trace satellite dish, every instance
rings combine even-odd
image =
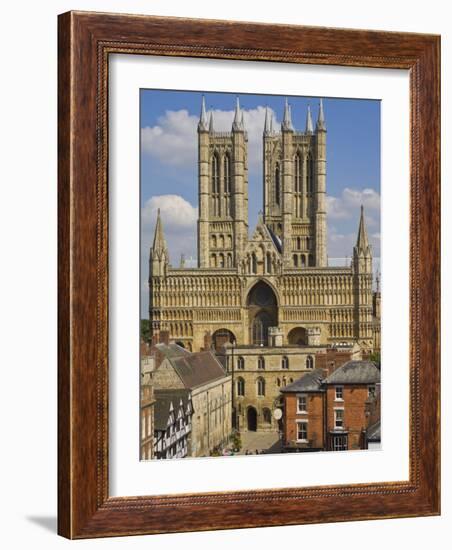
[[[273,413],[273,415],[276,420],[280,420],[282,418],[283,414],[281,409],[280,408],[276,408]]]

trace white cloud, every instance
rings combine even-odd
[[[187,166],[191,168],[197,163],[197,127],[199,116],[191,115],[184,109],[177,111],[166,111],[164,115],[159,117],[157,126],[141,128],[141,142],[143,152],[150,155],[165,164],[182,167]],[[265,117],[265,106],[259,106],[254,109],[244,110],[244,121],[248,137],[248,162],[250,166],[256,167],[262,164],[262,139]],[[217,109],[212,111],[215,131],[230,132],[234,116],[234,110],[226,111]],[[274,123],[277,128],[276,116]],[[268,110],[274,115],[273,110]]]
[[[160,212],[165,234],[171,234],[175,233],[186,232],[191,229],[196,228],[196,224],[198,216],[198,209],[190,204],[189,202],[179,195],[170,194],[164,195],[154,196],[147,200],[142,210],[141,217],[144,228],[154,228],[157,217],[158,208]]]
[[[349,219],[354,219],[359,211],[360,206],[363,205],[365,210],[366,220],[369,225],[375,225],[374,214],[379,215],[380,203],[380,194],[370,187],[363,190],[352,189],[347,187],[342,191],[341,197],[327,196],[326,201],[328,218],[344,220]]]

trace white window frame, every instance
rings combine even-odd
[[[308,420],[304,419],[302,420],[298,420],[296,421],[297,427],[297,442],[303,443],[307,443],[308,441],[307,434],[308,436]],[[299,426],[300,424],[304,424],[305,425],[306,437],[305,439],[300,439],[299,436]]]
[[[344,419],[345,421],[344,415],[344,408],[335,408],[334,411],[334,427],[335,429],[344,430]],[[342,425],[340,426],[337,425],[337,413],[340,411],[342,415]]]
[[[298,394],[297,397],[297,413],[300,414],[307,414],[307,395],[305,394]],[[305,403],[305,407],[304,409],[300,409],[300,399],[303,398],[304,398]]]
[[[335,401],[338,401],[343,402],[344,400],[343,396],[344,394],[344,386],[342,385],[339,385],[335,386]],[[342,397],[338,397],[338,390],[340,390],[341,396]]]

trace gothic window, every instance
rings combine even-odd
[[[260,396],[265,396],[265,382],[264,378],[260,377],[257,380],[257,395]]]
[[[271,318],[266,312],[262,312],[256,316],[253,322],[252,327],[252,340],[254,345],[263,346],[267,345],[268,341],[268,329],[271,324]]]
[[[310,354],[306,359],[306,368],[309,369],[313,369],[314,367],[314,360],[312,356]]]
[[[277,378],[277,382],[276,382],[278,387],[282,386],[281,385],[281,381],[280,378]]]
[[[301,263],[302,267],[305,267],[306,265],[306,257],[305,255],[301,255]]]
[[[225,267],[225,263],[224,254],[219,254],[219,266],[220,268],[224,268]]]
[[[264,423],[271,424],[271,413],[270,409],[267,408],[263,408],[263,417]]]
[[[224,183],[224,192],[227,194],[231,193],[231,182],[232,178],[231,173],[231,160],[229,152],[227,152],[224,157],[223,171]]]
[[[301,248],[301,237],[297,237],[297,247],[299,251]]]
[[[238,359],[237,365],[237,369],[240,370],[244,370],[245,365],[245,361],[243,357],[241,355]]]
[[[289,369],[289,360],[287,356],[284,356],[282,359],[282,369]]]
[[[212,238],[212,247],[215,248],[217,247],[217,239],[215,235],[213,235]]]
[[[276,164],[275,173],[275,204],[280,205],[281,185],[281,180],[280,182],[281,177],[280,172],[280,168],[279,163]]]
[[[219,248],[224,248],[224,237],[225,236],[221,235],[219,237]]]
[[[313,172],[314,174],[313,166],[313,162],[312,155],[309,153],[307,160],[307,192],[312,194],[313,190]]]
[[[245,381],[243,378],[239,377],[237,380],[237,395],[240,396],[244,396],[245,394]]]
[[[294,187],[295,193],[301,193],[302,189],[302,157],[299,151],[295,156],[295,168],[294,172],[295,178],[295,183]]]
[[[265,359],[263,357],[259,357],[258,360],[258,369],[262,369],[261,370],[265,369]]]
[[[227,267],[232,267],[232,256],[233,255],[229,254],[227,256]]]
[[[228,248],[232,248],[232,237],[233,236],[229,235],[227,237],[227,246]]]
[[[295,254],[294,253],[293,258],[294,266],[297,267],[298,267],[298,256]]]
[[[217,194],[219,193],[219,188],[220,184],[219,179],[219,161],[218,154],[214,153],[213,157],[212,155],[211,167],[212,189],[212,193]]]
[[[211,267],[216,267],[217,265],[216,260],[216,256],[217,255],[213,254],[211,256]]]
[[[256,274],[257,272],[257,258],[255,253],[253,251],[251,259],[251,270],[253,274]]]
[[[266,269],[267,273],[271,273],[272,271],[272,267],[271,254],[268,252],[266,255]]]

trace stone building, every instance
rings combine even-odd
[[[155,389],[156,401],[156,409],[159,404],[159,391],[184,391],[188,392],[193,413],[191,425],[191,433],[187,451],[187,455],[192,457],[207,456],[217,447],[225,444],[229,439],[232,429],[231,425],[232,411],[231,407],[232,395],[231,377],[211,351],[192,353],[176,344],[165,345],[161,343],[154,346],[160,358],[152,375],[152,383]]]
[[[154,437],[155,425],[154,416],[155,402],[154,389],[151,380],[155,364],[153,356],[148,355],[148,347],[141,343],[141,373],[140,396],[140,459],[145,460],[154,458]]]
[[[326,122],[321,102],[315,127],[309,109],[304,132],[293,127],[290,105],[286,101],[281,129],[276,129],[268,111],[263,131],[263,213],[250,237],[248,230],[248,176],[247,155],[248,137],[238,99],[230,132],[216,132],[213,113],[207,114],[203,99],[198,129],[198,178],[199,194],[198,245],[198,267],[171,267],[160,212],[157,221],[149,262],[149,314],[153,341],[158,343],[161,330],[167,332],[171,340],[191,351],[205,349],[210,340],[218,350],[225,340],[244,346],[268,347],[272,329],[276,331],[283,345],[308,346],[314,341],[317,346],[357,343],[364,350],[373,350],[375,329],[372,314],[372,256],[362,207],[356,244],[351,265],[340,267],[328,266],[326,247]]]
[[[380,372],[373,362],[362,360],[354,360],[346,363],[327,376],[325,370],[319,368],[302,376],[292,384],[280,390],[283,396],[283,437],[284,445],[287,450],[343,450],[366,449],[370,440],[380,436],[379,424],[380,416]]]

